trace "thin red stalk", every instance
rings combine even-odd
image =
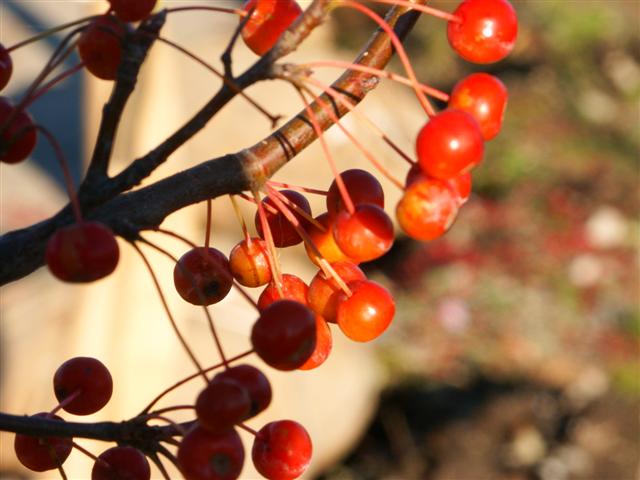
[[[80,207],[75,188],[70,173],[67,162],[61,147],[53,135],[45,128],[39,125],[35,125],[34,128],[41,132],[50,143],[59,162],[63,175],[66,187],[77,223],[82,222],[82,216]]]
[[[324,226],[303,209],[284,195],[280,195],[283,202],[306,220],[311,223],[317,228],[324,232],[326,230]],[[271,182],[267,181],[267,184],[271,185]],[[278,190],[272,189],[276,192]]]
[[[25,108],[32,104],[36,100],[49,91],[57,84],[61,82],[75,73],[81,70],[85,66],[84,62],[81,62],[76,65],[68,69],[52,79],[52,80],[43,85],[41,88],[34,92],[25,104],[24,107]]]
[[[92,15],[64,24],[57,26],[13,45],[6,50],[9,52],[11,52],[26,45],[40,40],[58,32],[77,25],[88,22],[94,19],[99,17],[101,15]]]
[[[245,194],[241,193],[237,194],[236,195],[253,204],[257,206],[260,202],[256,202],[255,198],[252,198]],[[269,211],[269,213],[276,214],[278,213],[277,209],[269,205],[263,205],[266,211]]]
[[[159,228],[154,230],[156,231],[180,240],[184,242],[193,248],[197,248],[197,245],[189,240],[187,238],[173,232]],[[247,292],[237,283],[230,274],[227,278],[230,278],[234,286],[249,303],[257,309],[257,306],[255,302]],[[215,329],[211,317],[206,305],[203,306],[213,332]],[[177,259],[167,252],[163,252],[169,256],[177,263]],[[221,345],[220,347],[221,357],[224,359],[222,352]],[[202,297],[202,291],[197,293]],[[214,333],[214,336],[217,340],[217,334]],[[223,271],[222,273],[226,275],[228,273]]]
[[[187,410],[187,409],[191,410],[195,408],[195,406],[193,405],[178,405],[174,406],[168,407],[162,409],[156,410],[155,410],[146,415],[148,416],[142,416],[146,418],[152,418],[149,416],[153,415],[157,415],[180,410]]]
[[[152,413],[153,414],[148,414],[147,417],[150,421],[154,419],[163,421],[174,427],[182,436],[186,435],[187,431],[183,426],[177,423],[173,420],[165,416],[160,415]]]
[[[237,202],[235,199],[234,195],[228,195],[231,202],[235,215],[241,226],[241,227],[245,241],[250,242],[250,235],[245,222],[244,218]]]
[[[418,81],[411,63],[401,42],[391,27],[385,22],[383,18],[367,7],[354,0],[343,0],[338,5],[352,8],[366,15],[376,22],[387,34],[395,49],[397,54],[403,65],[408,76],[412,83],[413,88],[420,103],[429,117],[434,116],[436,112],[430,104],[424,93],[420,90]]]
[[[255,191],[252,191],[258,210],[259,221],[261,222],[262,229],[267,245],[267,257],[271,268],[272,276],[275,280],[275,285],[278,293],[281,298],[284,298],[283,289],[283,285],[282,274],[277,257],[276,249],[270,227],[266,217],[264,203],[260,200],[259,192]]]
[[[297,191],[305,193],[317,194],[318,195],[327,196],[328,192],[324,190],[310,188],[302,186],[292,185],[287,183],[283,183],[270,180],[268,180],[265,182],[272,186],[279,188],[283,188]]]
[[[320,266],[326,275],[335,279],[338,284],[345,292],[349,296],[351,296],[351,291],[343,280],[335,271],[328,262],[324,259],[314,243],[299,221],[295,216],[283,202],[283,198],[286,198],[281,193],[267,185],[265,185],[270,195],[270,197],[286,218],[294,227],[305,243],[311,248],[314,255],[320,259]]]
[[[408,78],[385,70],[358,64],[351,63],[346,61],[334,60],[317,61],[309,62],[299,66],[302,69],[310,69],[318,67],[332,67],[353,70],[372,74],[379,77],[388,79],[407,86],[413,86],[413,83]],[[418,83],[418,88],[428,95],[445,102],[449,102],[449,95],[446,93],[422,83]]]
[[[201,305],[206,316],[209,328],[222,361],[227,369],[228,367],[228,363],[218,334],[212,317],[206,305],[204,305],[204,294],[197,286],[193,277],[190,273],[182,269],[182,273],[190,280],[203,305]],[[180,268],[182,268],[177,258],[166,250],[145,240],[146,243],[169,258]],[[155,229],[157,231],[181,240],[189,245],[193,248],[198,248],[195,244],[184,237],[173,232],[161,229]],[[205,250],[205,255],[208,255],[207,250]]]
[[[249,427],[245,424],[244,423],[240,423],[240,424],[236,425],[240,428],[255,436],[257,436],[258,432],[255,430]]]
[[[325,157],[328,162],[333,174],[344,204],[347,211],[352,215],[355,211],[355,207],[346,188],[346,186],[338,170],[333,157],[326,143],[322,129],[314,112],[311,108],[304,94],[298,86],[294,85],[297,92],[303,101],[307,115],[308,115],[318,139],[320,141]]]
[[[205,240],[204,244],[205,248],[209,248],[210,242],[211,233],[212,213],[212,200],[207,198],[206,205],[207,216],[206,223]]]
[[[331,107],[319,95],[316,100],[320,106],[332,119],[338,127],[347,137],[362,153],[376,169],[380,172],[402,191],[404,191],[404,184],[390,173],[361,142],[350,133],[344,126]],[[313,95],[312,91],[307,93]]]
[[[174,390],[187,383],[200,375],[200,371],[198,373],[190,375],[180,380],[164,390],[154,398],[140,414],[143,415],[148,412],[165,396]],[[251,349],[243,353],[229,359],[228,358],[228,363],[232,363],[255,352]],[[220,362],[203,370],[206,374],[219,368],[224,367],[224,363]]]
[[[206,384],[208,384],[208,379],[200,364],[184,338],[180,332],[167,303],[167,302],[156,275],[150,263],[145,255],[139,247],[134,242],[130,242],[133,247],[141,257],[152,278],[154,284],[162,303],[164,309],[170,321],[172,327],[175,333],[187,354],[198,370],[198,375],[201,375]],[[156,245],[151,244],[145,240],[144,242],[154,247]]]
[[[75,442],[72,442],[72,447],[82,453],[96,462],[99,462],[106,465],[110,465],[106,461],[100,458],[89,451]]]
[[[434,17],[457,23],[461,23],[462,19],[457,16],[441,10],[435,8],[422,5],[418,5],[412,2],[404,0],[369,0],[374,2],[386,4],[396,5],[413,9],[425,13]]]
[[[56,414],[59,410],[64,408],[66,406],[81,394],[81,389],[76,389],[72,394],[68,396],[48,413],[50,413],[50,415]]]
[[[212,11],[220,13],[225,13],[234,14],[244,18],[247,14],[244,10],[219,7],[203,6],[187,6],[185,7],[175,7],[166,9],[167,13],[183,12],[188,11]]]
[[[64,469],[63,465],[59,463],[57,466],[57,468],[62,480],[67,480],[68,478]]]

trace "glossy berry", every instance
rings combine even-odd
[[[300,303],[292,300],[278,300],[264,310],[252,328],[251,341],[254,349],[260,358],[272,367],[281,370],[294,370],[300,367],[307,361],[314,351],[316,343],[316,324],[315,315],[311,309]]]
[[[338,246],[335,241],[333,234],[334,220],[327,211],[314,219],[325,228],[322,230],[313,224],[309,224],[307,232],[316,249],[321,254],[320,258],[309,245],[305,243],[306,252],[312,262],[319,266],[321,258],[330,263],[341,261],[352,261]]]
[[[267,408],[271,402],[272,396],[272,392],[270,384],[266,376],[258,369],[250,365],[243,364],[231,367],[217,374],[213,380],[223,380],[227,382],[234,382],[241,386],[248,394],[250,399],[250,407],[249,418],[253,417]]]
[[[8,83],[11,77],[13,69],[13,65],[11,57],[7,49],[0,43],[0,90],[2,90]]]
[[[45,259],[51,273],[59,279],[67,282],[76,283],[91,282],[107,276],[115,270],[119,259],[119,248],[114,235],[110,229],[99,222],[83,221],[60,229],[54,233],[48,241],[45,253]]]
[[[248,418],[251,410],[251,400],[247,391],[240,385],[236,382],[230,381],[226,381],[222,378],[216,377],[201,391],[196,400],[195,409],[199,424],[204,428],[212,432],[223,432],[231,428],[236,424]]]
[[[282,34],[302,12],[300,7],[295,0],[247,0],[242,7],[245,12],[253,11],[251,17],[244,26],[241,33],[245,43],[255,54],[262,55],[271,49]]]
[[[70,396],[75,396],[72,400],[64,404],[63,409],[68,412],[77,415],[88,415],[96,412],[106,405],[111,397],[113,385],[112,379],[108,369],[99,360],[89,357],[75,357],[66,361],[56,370],[53,380],[53,386],[56,398],[62,403]]]
[[[384,192],[380,183],[374,176],[365,170],[357,169],[352,169],[344,171],[340,174],[350,198],[354,206],[362,204],[375,204],[384,210]],[[337,181],[335,179],[330,186],[326,199],[327,210],[332,217],[336,215],[345,208]]]
[[[35,147],[37,140],[37,131],[34,127],[34,123],[30,115],[23,110],[14,116],[15,107],[6,97],[0,97],[0,127],[2,130],[2,134],[0,138],[0,161],[11,164],[20,162],[28,157]],[[10,124],[5,127],[6,123],[13,116]]]
[[[419,163],[423,171],[430,177],[441,179],[449,179],[468,171],[482,161],[484,150],[484,142],[477,121],[469,114],[459,110],[445,110],[430,119],[417,135],[416,149]]]
[[[55,469],[64,463],[72,449],[72,438],[54,437],[41,437],[43,438],[20,434],[16,434],[14,442],[14,447],[16,455],[21,464],[30,470],[38,472],[42,472]],[[43,412],[33,415],[33,417],[55,420],[63,422],[63,419],[50,413]]]
[[[327,322],[323,318],[316,314],[316,345],[314,350],[309,359],[298,369],[303,370],[311,370],[316,368],[323,364],[328,358],[333,346],[332,335],[331,330]]]
[[[395,303],[390,293],[382,286],[375,282],[367,280],[360,280],[348,284],[353,294],[348,298],[344,292],[340,292],[337,313],[337,323],[344,334],[352,340],[359,342],[368,342],[380,336],[388,327],[392,321],[395,313]]]
[[[355,209],[353,215],[344,209],[338,213],[333,230],[333,234],[337,245],[347,256],[359,262],[366,262],[380,257],[390,249],[393,243],[394,237],[393,225],[390,218],[379,206],[372,204],[360,204]]]
[[[188,302],[195,305],[209,305],[219,302],[227,296],[233,284],[233,279],[229,267],[229,263],[225,255],[216,248],[196,247],[184,254],[177,263],[174,269],[174,284],[181,297]]]
[[[266,242],[259,238],[251,238],[242,241],[235,246],[230,253],[229,258],[229,262],[230,270],[233,276],[241,285],[249,287],[256,287],[265,285],[271,281],[272,275],[268,258],[267,247]]]
[[[321,269],[314,277],[310,283],[307,298],[309,305],[317,314],[321,316],[328,322],[336,323],[338,299],[338,294],[341,290],[338,284],[333,277],[327,277]],[[331,266],[337,275],[342,279],[345,284],[357,280],[363,280],[367,278],[358,266],[350,262],[344,261],[332,263]]]
[[[460,206],[467,202],[470,197],[472,189],[472,177],[470,172],[466,172],[445,181],[444,182],[449,186],[457,200],[458,206]],[[407,188],[419,179],[430,179],[422,170],[418,164],[414,164],[408,172],[405,183],[405,188]]]
[[[100,454],[97,461],[94,463],[91,474],[91,480],[150,480],[151,474],[149,462],[143,453],[138,449],[128,446],[117,446],[109,449]]]
[[[307,299],[308,286],[303,280],[296,276],[291,274],[282,274],[282,289],[283,297],[280,296],[274,280],[265,288],[259,297],[258,302],[258,309],[262,311],[276,301],[284,299],[294,300],[306,305]]]
[[[508,93],[503,83],[497,77],[484,73],[474,73],[459,81],[452,91],[448,107],[470,113],[478,123],[481,133],[485,140],[492,140],[500,131],[507,102]]]
[[[447,182],[423,177],[413,182],[406,190],[396,208],[396,217],[400,226],[405,233],[416,240],[428,241],[439,237],[450,227],[457,215],[459,206],[459,198]]]
[[[312,454],[312,443],[309,435],[302,425],[292,420],[281,420],[269,423],[262,428],[255,437],[252,449],[252,460],[257,471],[262,475],[271,480],[288,480],[300,477],[306,470],[310,462]]]
[[[91,22],[82,33],[78,41],[78,53],[88,71],[98,78],[106,80],[114,80],[117,75],[117,71],[120,64],[122,53],[122,42],[125,32],[124,28],[120,21],[112,15],[102,15]]]
[[[277,209],[276,205],[269,197],[265,197],[262,201],[265,206],[265,213],[275,246],[279,248],[284,248],[302,243],[302,239],[291,222],[286,218],[284,214]],[[308,214],[311,215],[311,208],[307,199],[301,193],[291,190],[283,190],[279,192]],[[292,214],[297,218],[303,228],[306,228],[308,221],[291,207],[287,205]],[[260,237],[265,238],[258,212],[256,212],[255,219],[255,226]]]
[[[461,22],[449,21],[447,30],[449,43],[456,52],[467,61],[483,64],[497,62],[509,54],[513,48],[516,40],[518,27],[516,14],[510,3],[506,0],[464,0],[455,11],[454,15],[460,18]]]
[[[112,7],[116,16],[124,22],[137,22],[143,20],[152,12],[157,0],[108,0]]]
[[[244,462],[244,449],[240,437],[236,431],[231,429],[221,433],[212,433],[199,426],[194,426],[183,438],[178,448],[177,455],[177,462],[181,472],[186,480],[233,480],[239,478]]]

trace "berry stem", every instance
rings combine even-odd
[[[82,393],[82,389],[76,389],[72,394],[68,396],[48,413],[52,415],[56,414],[59,410],[64,408],[66,406],[76,398]]]
[[[243,423],[237,424],[237,426],[242,429],[255,436],[259,435],[258,434],[258,432],[250,427]]]
[[[396,5],[401,6],[420,11],[420,12],[425,13],[434,17],[457,23],[461,23],[462,19],[459,17],[450,13],[431,7],[423,5],[418,5],[412,2],[404,0],[370,0],[377,3]]]
[[[274,187],[287,189],[305,193],[317,194],[318,195],[327,196],[328,192],[325,190],[315,189],[302,186],[299,186],[286,183],[278,182],[270,180],[268,179],[266,183]]]
[[[172,327],[182,346],[198,371],[197,375],[201,375],[206,384],[208,384],[208,378],[197,359],[182,335],[168,306],[166,299],[156,275],[150,263],[145,255],[135,242],[130,242],[133,248],[137,251],[150,274],[164,309],[170,321]],[[143,239],[141,241],[157,249],[160,248]]]
[[[96,462],[99,462],[106,465],[110,465],[106,461],[100,458],[89,451],[77,443],[76,442],[72,442],[72,447],[82,453]]]
[[[179,7],[167,8],[166,11],[168,13],[172,13],[190,11],[211,11],[219,13],[227,13],[237,15],[240,17],[244,17],[248,14],[241,9],[234,9],[221,7],[201,6],[188,6],[184,7]]]
[[[82,24],[87,23],[99,17],[101,15],[92,15],[70,22],[63,24],[47,30],[27,39],[17,43],[6,49],[9,53],[28,44],[38,41],[58,32],[74,26]]]
[[[206,224],[205,237],[204,246],[208,249],[210,245],[211,232],[212,214],[212,200],[207,198],[206,205]]]
[[[267,247],[267,256],[275,283],[276,288],[280,297],[284,298],[283,289],[283,285],[282,274],[277,257],[276,249],[270,227],[268,223],[263,202],[261,201],[259,192],[255,190],[252,191],[258,210],[258,214]]]
[[[172,426],[182,435],[184,436],[187,432],[183,425],[177,423],[173,420],[165,416],[154,413],[146,414],[146,417],[149,421],[154,419],[163,421]]]
[[[76,65],[68,69],[52,79],[37,90],[33,92],[33,93],[23,107],[25,108],[32,104],[36,100],[49,91],[57,84],[81,70],[85,66],[83,62],[81,62]]]
[[[237,201],[236,202],[235,196],[230,194],[229,198],[236,217],[241,226],[241,227],[245,241],[250,242],[250,235],[248,230],[243,216]]]

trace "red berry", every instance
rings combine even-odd
[[[292,300],[279,300],[272,304],[263,311],[253,327],[251,335],[251,341],[254,349],[260,358],[272,367],[281,370],[294,370],[300,367],[307,361],[314,351],[316,343],[316,324],[315,315],[307,306]]]
[[[288,480],[300,477],[306,470],[310,462],[312,453],[312,444],[309,435],[302,425],[292,420],[282,420],[269,423],[262,428],[255,437],[252,452],[252,459],[255,467],[259,473],[271,480]]]
[[[423,177],[413,182],[407,189],[396,207],[396,215],[399,225],[407,235],[417,240],[432,240],[442,235],[451,225],[456,218],[459,206],[459,199],[447,182]]]
[[[416,148],[419,163],[424,172],[431,177],[441,179],[448,179],[464,173],[480,163],[483,157],[484,149],[484,144],[481,132],[475,119],[468,113],[458,110],[445,110],[430,119],[418,134]]]
[[[108,275],[114,271],[119,259],[119,248],[114,235],[109,228],[100,223],[91,221],[83,221],[60,229],[53,234],[47,244],[45,255],[46,262],[52,274],[61,280],[74,283],[81,283],[95,281]]]
[[[340,174],[354,206],[362,204],[375,204],[384,210],[384,192],[380,183],[374,176],[365,170],[357,169],[351,169],[345,171]],[[336,180],[334,180],[329,188],[326,200],[327,210],[331,216],[337,215],[340,211],[345,209],[344,203]]]
[[[60,437],[37,437],[20,434],[16,434],[14,442],[14,447],[16,455],[21,464],[32,471],[41,472],[54,469],[63,464],[71,452],[73,439]],[[43,412],[33,415],[33,417],[44,418],[63,422],[63,419],[50,413]]]
[[[325,228],[324,232],[313,224],[309,224],[307,231],[308,235],[323,259],[330,263],[341,261],[353,261],[342,252],[336,243],[333,234],[334,220],[327,211],[314,219]],[[305,243],[306,252],[313,263],[320,266],[320,259],[309,245]]]
[[[463,59],[476,63],[492,63],[501,60],[511,52],[516,41],[518,26],[516,14],[510,3],[506,0],[464,0],[455,11],[454,15],[460,18],[461,22],[449,21],[448,26],[448,37],[450,45]]]
[[[253,417],[267,408],[271,402],[272,392],[270,384],[266,376],[258,369],[250,365],[238,365],[225,370],[217,374],[214,379],[223,380],[227,382],[234,382],[241,386],[249,395],[251,404],[249,418]]]
[[[366,262],[380,257],[390,249],[394,240],[393,225],[390,218],[379,206],[372,204],[359,204],[352,214],[345,210],[340,211],[336,218],[333,233],[337,245],[347,256],[359,262]]]
[[[2,90],[8,83],[11,77],[13,68],[12,60],[10,55],[7,49],[0,43],[0,90]]]
[[[307,298],[309,305],[317,314],[321,316],[328,322],[336,323],[336,319],[338,300],[338,292],[341,291],[340,287],[333,277],[327,277],[321,269],[314,277],[311,282],[307,294]],[[350,262],[343,261],[330,264],[336,274],[341,277],[345,284],[357,280],[363,280],[367,278],[359,267]]]
[[[15,108],[11,102],[5,97],[0,97],[0,127],[2,130],[2,135],[0,139],[0,161],[11,164],[20,162],[28,157],[35,147],[37,140],[37,131],[34,127],[34,122],[28,113],[23,110],[13,117]],[[12,115],[11,124],[6,127],[3,126]]]
[[[395,312],[395,303],[390,293],[383,287],[375,282],[367,280],[360,280],[348,284],[353,294],[348,298],[344,292],[340,292],[337,313],[337,323],[344,334],[352,340],[360,342],[368,342],[380,336],[388,327],[393,319]]]
[[[242,37],[246,45],[254,52],[259,55],[262,55],[271,49],[282,34],[302,12],[300,7],[295,0],[247,0],[243,6],[243,11],[248,12],[254,9],[250,18],[244,26],[242,30]]]
[[[177,452],[177,461],[181,472],[186,480],[233,480],[239,478],[244,462],[244,449],[240,438],[236,431],[232,429],[217,434],[208,431],[200,426],[196,426],[183,437]]]
[[[450,179],[444,181],[450,188],[453,192],[459,206],[460,206],[467,202],[470,196],[472,188],[472,177],[470,172],[466,172]],[[405,188],[407,188],[419,179],[430,179],[422,170],[418,164],[414,164],[410,169],[407,174],[405,182]]]
[[[125,32],[124,28],[120,21],[112,15],[102,15],[91,22],[83,32],[78,41],[78,53],[88,71],[97,77],[106,80],[114,80],[117,75],[117,70],[120,64],[122,53],[122,42]]]
[[[272,276],[268,256],[266,242],[259,238],[249,238],[251,239],[240,241],[232,250],[229,257],[229,264],[232,275],[240,284],[249,287],[258,287],[266,284],[271,280]]]
[[[251,400],[248,393],[242,386],[235,382],[222,379],[216,377],[199,394],[195,405],[195,409],[198,420],[202,427],[212,432],[222,432],[231,428],[236,424],[248,418],[251,410]]]
[[[94,463],[91,474],[91,480],[149,480],[151,476],[149,463],[144,454],[137,449],[129,446],[117,446],[109,449],[100,454],[97,461]]]
[[[219,302],[227,296],[233,284],[233,279],[229,267],[229,263],[225,255],[216,248],[196,247],[184,254],[177,263],[174,269],[174,284],[181,297],[188,302],[195,305],[209,305]]]
[[[309,358],[299,369],[302,370],[309,370],[317,368],[326,361],[332,349],[332,336],[330,327],[324,319],[318,315],[316,315],[316,345],[313,352]]]
[[[276,301],[284,299],[294,300],[303,304],[307,305],[307,297],[308,287],[305,282],[295,275],[289,274],[282,274],[282,287],[283,297],[280,296],[274,280],[263,290],[258,300],[258,309],[262,311]]]
[[[275,246],[281,248],[292,246],[301,243],[302,239],[291,222],[287,219],[283,213],[278,210],[274,202],[269,197],[265,197],[262,201],[265,206],[265,213]],[[295,204],[308,214],[311,215],[311,208],[307,199],[301,193],[291,190],[283,190],[279,192],[286,197],[291,202]],[[291,212],[298,220],[303,228],[307,227],[308,222],[301,214],[288,207]],[[265,238],[258,212],[256,212],[255,219],[255,226],[260,237]]]
[[[116,16],[124,22],[136,22],[144,19],[152,12],[157,0],[108,0],[112,7]]]
[[[507,102],[507,91],[504,85],[497,77],[484,73],[474,73],[458,82],[452,91],[448,107],[465,111],[473,116],[478,123],[482,134],[485,140],[492,140],[500,131]]]
[[[113,385],[111,376],[108,369],[97,359],[89,357],[76,357],[68,360],[61,365],[54,374],[53,381],[54,392],[58,401],[62,403],[69,397],[78,394],[74,398],[63,406],[64,411],[77,415],[88,415],[96,412],[106,405],[111,397]]]

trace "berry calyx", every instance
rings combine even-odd
[[[100,454],[92,469],[91,476],[91,480],[149,480],[151,476],[150,466],[148,461],[144,454],[138,449],[128,446],[117,446],[109,449]]]
[[[394,240],[393,225],[390,218],[379,206],[372,204],[359,204],[352,214],[345,210],[339,211],[334,225],[333,234],[337,245],[347,256],[359,262],[366,262],[380,257],[390,249]]]
[[[56,371],[53,378],[53,386],[55,395],[65,411],[77,415],[88,415],[98,411],[107,404],[112,394],[113,384],[111,375],[103,363],[92,357],[74,357],[63,363]],[[72,400],[66,401],[70,396],[74,396]]]
[[[12,75],[13,65],[11,57],[9,51],[0,42],[0,90],[2,90],[8,83]]]
[[[112,7],[116,16],[124,22],[137,22],[142,20],[148,16],[153,10],[156,4],[157,0],[108,0]]]
[[[56,469],[65,462],[72,449],[72,438],[56,437],[38,437],[20,434],[16,434],[14,442],[14,449],[17,457],[21,464],[32,471],[41,472]],[[63,422],[63,419],[55,415],[44,412],[33,415],[35,417],[49,419]]]
[[[54,276],[63,281],[74,283],[81,283],[94,281],[105,277],[114,271],[118,263],[119,257],[119,248],[113,232],[107,227],[99,222],[87,221],[82,221],[60,229],[55,232],[48,241],[45,253],[45,259],[49,269]]]
[[[0,128],[2,128],[2,133],[0,139],[0,161],[11,164],[20,162],[28,157],[35,147],[37,140],[37,132],[34,127],[34,123],[30,115],[23,110],[14,115],[15,107],[6,97],[0,97]],[[12,118],[10,125],[5,125],[11,116]]]
[[[177,291],[184,300],[195,305],[209,305],[219,302],[227,296],[233,284],[233,279],[229,267],[229,263],[225,255],[217,249],[210,247],[196,247],[185,253],[178,261],[174,269],[174,284]]]
[[[223,378],[216,377],[199,394],[195,405],[195,409],[198,420],[202,427],[212,432],[222,432],[231,428],[236,424],[248,418],[251,410],[251,400],[247,391],[240,385],[236,382],[231,381],[227,381]]]
[[[518,27],[516,14],[511,4],[506,0],[464,0],[453,13],[460,21],[449,21],[447,31],[448,39],[451,46],[461,57],[468,61],[481,64],[497,62],[509,54],[513,48],[516,40]]]
[[[177,454],[178,465],[186,480],[235,480],[240,476],[244,462],[244,449],[240,437],[236,431],[231,429],[221,433],[213,433],[197,425],[183,437],[178,449]]]
[[[300,368],[311,356],[316,346],[316,320],[313,311],[301,303],[291,300],[278,300],[264,310],[252,328],[251,341],[254,349],[260,358],[273,368],[286,371]]]
[[[262,311],[276,301],[284,299],[294,300],[305,305],[307,304],[307,298],[308,286],[303,280],[296,276],[291,274],[283,274],[281,287],[283,296],[281,297],[275,284],[275,280],[268,284],[259,297],[257,304],[260,311]]]
[[[117,71],[120,64],[122,53],[122,42],[125,32],[123,25],[115,16],[107,14],[97,18],[90,23],[83,32],[78,41],[78,53],[88,71],[98,78],[106,80],[114,80],[117,75]]]
[[[252,51],[258,55],[262,55],[271,49],[282,34],[302,12],[302,10],[295,0],[249,0],[244,3],[243,8],[245,12],[253,11],[250,18],[243,27],[241,34],[245,43]]]
[[[242,241],[235,246],[231,251],[229,257],[229,262],[230,270],[233,276],[241,285],[253,288],[267,284],[271,280],[272,275],[268,258],[268,252],[266,244],[261,238],[250,238]]]
[[[281,420],[269,423],[259,430],[255,438],[252,449],[252,459],[255,467],[259,473],[271,480],[291,480],[299,477],[305,472],[310,462],[312,454],[312,443],[309,435],[303,426],[293,420]]]
[[[353,294],[348,298],[344,292],[339,293],[337,313],[337,323],[344,334],[352,340],[359,342],[368,342],[380,336],[388,327],[392,321],[395,314],[395,303],[390,293],[382,286],[375,282],[367,280],[360,280],[348,284]]]
[[[283,248],[296,245],[303,241],[296,229],[283,213],[278,210],[275,203],[270,197],[265,197],[262,201],[266,207],[265,210],[268,225],[271,231],[275,246],[279,248]],[[291,190],[283,190],[278,193],[283,195],[291,202],[311,216],[311,208],[307,199],[301,193]],[[298,212],[289,207],[292,213],[304,228],[308,224],[308,220]],[[256,229],[261,238],[265,238],[258,212],[255,217],[255,223]]]
[[[448,106],[455,109],[465,111],[473,116],[478,123],[481,133],[485,140],[491,140],[498,134],[501,128],[506,107],[508,94],[505,86],[497,77],[484,73],[474,73],[459,81],[452,91]]]
[[[417,178],[406,190],[396,208],[396,217],[400,226],[405,233],[416,240],[428,241],[439,237],[451,226],[457,215],[459,206],[459,197],[454,192],[448,181],[443,181],[426,177]]]
[[[484,154],[484,142],[477,122],[469,113],[453,109],[443,111],[430,119],[417,135],[416,150],[419,163],[423,171],[430,177],[441,179],[449,179],[466,172],[481,162]]]
[[[248,393],[250,400],[250,410],[248,418],[250,418],[265,410],[270,404],[272,397],[272,392],[270,384],[266,376],[258,369],[250,365],[243,364],[231,367],[217,374],[213,380],[218,380],[228,382],[234,382],[240,386]]]
[[[340,174],[350,198],[354,206],[362,204],[374,204],[384,209],[384,192],[380,183],[372,174],[365,170],[357,169],[352,169],[344,171]],[[330,186],[326,199],[327,210],[331,216],[337,215],[340,211],[346,209],[336,180],[334,180]]]

